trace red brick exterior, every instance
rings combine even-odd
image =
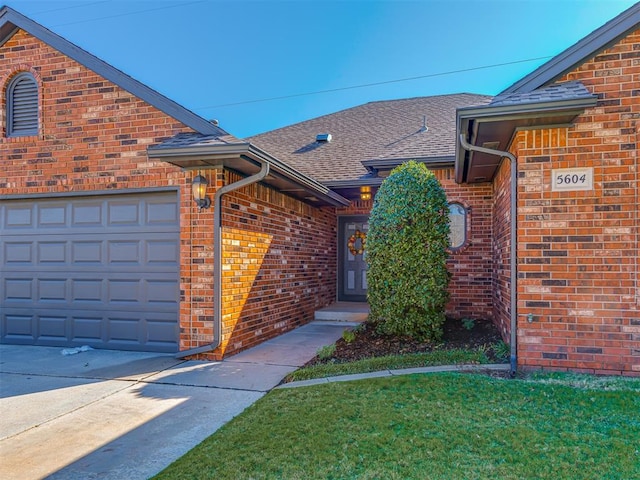
[[[479,185],[460,185],[455,182],[453,168],[440,168],[433,171],[445,190],[449,202],[456,202],[464,205],[467,211],[467,243],[461,248],[451,252],[447,266],[452,276],[450,282],[450,300],[447,306],[447,315],[457,318],[493,319],[491,295],[492,287],[492,273],[491,250],[492,240],[491,229],[492,195],[493,189],[490,183]],[[373,204],[372,201],[358,201],[347,207],[338,209],[338,215],[369,215]]]
[[[0,48],[2,97],[0,153],[3,163],[3,174],[0,178],[0,195],[17,198],[35,194],[119,193],[151,191],[160,188],[174,188],[180,192],[180,350],[211,343],[213,334],[213,209],[198,211],[191,198],[191,174],[167,163],[148,159],[146,148],[189,128],[24,32],[20,30]],[[223,216],[223,342],[220,349],[207,358],[218,358],[251,346],[312,319],[314,310],[334,301],[336,270],[336,226],[335,209],[317,209],[261,185],[255,185],[225,197]],[[40,97],[40,127],[38,136],[6,138],[6,88],[12,77],[23,71],[30,71],[37,80]],[[206,172],[214,190],[226,182],[235,181],[232,173]]]
[[[512,149],[518,158],[518,338],[519,366],[526,368],[572,369],[590,372],[640,375],[640,181],[638,149],[640,134],[640,30],[570,73],[564,80],[579,80],[600,97],[597,107],[588,110],[569,128],[518,132]],[[213,336],[213,209],[198,211],[191,200],[190,184],[192,173],[159,161],[149,161],[146,148],[189,128],[24,32],[19,31],[0,47],[0,84],[2,88],[0,147],[4,175],[0,176],[0,194],[14,199],[35,194],[122,193],[172,188],[179,192],[181,225],[180,242],[180,350],[211,343]],[[265,186],[256,184],[226,196],[223,203],[223,327],[221,348],[203,357],[219,359],[312,320],[314,310],[335,301],[337,266],[337,216],[370,213],[371,202],[355,201],[349,208],[314,208]],[[462,203],[468,210],[468,244],[451,254],[449,265],[452,276],[448,314],[458,317],[493,318],[507,340],[509,332],[510,304],[509,254],[513,232],[509,230],[510,178],[508,162],[504,162],[492,184],[457,185],[451,168],[435,171],[450,201]],[[40,127],[38,136],[6,138],[6,86],[17,73],[31,71],[38,84],[40,99]],[[594,168],[594,190],[560,193],[551,191],[551,170],[578,166]],[[213,170],[205,172],[214,190],[239,178],[229,171]]]
[[[448,266],[451,276],[449,287],[450,300],[447,306],[447,314],[455,318],[492,319],[493,315],[491,298],[492,284],[492,265],[491,261],[492,231],[491,219],[492,187],[490,183],[475,185],[459,185],[454,180],[454,169],[433,170],[445,190],[448,201],[462,204],[467,211],[467,242],[462,248],[452,251],[449,257]]]
[[[250,347],[312,320],[315,311],[334,302],[336,297],[336,217],[334,208],[315,208],[260,184],[255,184],[223,197],[223,212],[222,272],[223,278],[223,339],[218,354],[228,355]],[[211,323],[201,322],[204,329],[192,333],[188,327],[182,329],[181,342],[182,349],[197,346],[192,338],[212,336]],[[207,271],[212,268],[212,245],[210,237],[203,239]],[[211,275],[198,279],[199,286],[206,292],[212,292]],[[211,303],[202,307],[205,320],[212,319]],[[226,171],[225,183],[235,182],[241,178]],[[208,211],[200,215],[214,216]]]
[[[518,336],[519,364],[525,367],[543,367],[551,369],[570,369],[596,373],[640,375],[639,235],[640,197],[638,143],[640,125],[640,31],[636,31],[569,74],[562,80],[578,80],[599,97],[597,107],[587,110],[571,128],[520,132],[513,145],[519,164],[518,239],[519,270],[518,295]],[[595,188],[589,191],[553,192],[551,188],[552,168],[593,167]],[[502,171],[496,181],[496,192],[508,187]],[[496,219],[503,210],[502,202],[497,201]],[[530,313],[535,317],[530,324],[525,316]]]
[[[508,160],[502,162],[494,179],[494,192],[492,210],[492,229],[493,233],[492,254],[493,271],[492,278],[492,295],[493,321],[498,327],[505,341],[509,342],[511,328],[510,324],[511,312],[511,273],[510,269],[511,235],[511,168]],[[526,268],[521,265],[520,270]]]
[[[0,178],[0,193],[6,195],[26,195],[40,193],[54,193],[130,189],[140,189],[163,186],[181,187],[185,182],[185,176],[179,169],[162,162],[148,162],[146,148],[181,131],[189,131],[186,127],[26,33],[19,31],[10,40],[0,47],[0,82],[2,97],[2,117],[0,134],[0,155],[3,161],[3,174]],[[40,97],[40,132],[38,136],[6,138],[6,88],[12,77],[23,71],[31,72],[37,80]]]

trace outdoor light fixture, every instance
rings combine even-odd
[[[371,188],[370,186],[361,186],[360,189],[360,199],[364,201],[367,200],[371,200],[372,197]]]
[[[206,192],[208,184],[207,178],[199,174],[192,180],[192,190],[193,198],[200,210],[205,208],[209,208],[211,204],[211,200],[206,196]]]

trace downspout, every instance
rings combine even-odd
[[[517,337],[516,333],[517,323],[517,160],[515,156],[509,152],[481,147],[470,144],[467,142],[464,134],[460,134],[460,144],[465,150],[477,152],[509,158],[510,162],[511,180],[511,203],[510,208],[511,222],[510,276],[511,280],[510,301],[511,306],[510,313],[510,372],[512,377],[515,376],[517,368]]]
[[[222,187],[215,192],[214,197],[214,270],[213,277],[214,299],[214,323],[213,342],[210,344],[179,352],[175,356],[178,358],[183,358],[188,356],[212,351],[220,346],[222,339],[222,241],[222,216],[221,207],[223,195],[255,183],[262,181],[269,173],[270,167],[267,161],[260,160],[261,166],[261,170],[257,173],[233,183]]]

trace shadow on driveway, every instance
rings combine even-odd
[[[319,347],[334,342],[342,333],[347,325],[330,326],[311,323],[222,362],[180,361],[171,356],[138,352],[92,350],[69,356],[60,355],[62,348],[0,345],[0,478],[25,480],[41,478],[66,479],[145,479],[157,473],[195,446],[278,384],[284,376],[313,357]]]

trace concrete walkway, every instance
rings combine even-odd
[[[277,385],[288,374],[311,359],[320,347],[335,342],[350,323],[313,322],[221,362],[180,361],[169,355],[135,352],[92,350],[69,356],[61,355],[63,348],[0,345],[0,478],[25,480],[45,478],[58,479],[146,479],[160,471],[210,435]]]

